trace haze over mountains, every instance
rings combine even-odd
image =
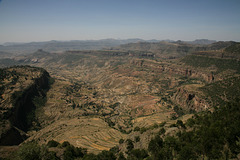
[[[55,40],[43,42],[39,42],[21,43],[7,42],[0,46],[0,51],[10,52],[11,53],[18,54],[23,53],[28,54],[26,53],[31,53],[39,49],[42,49],[49,52],[57,51],[74,50],[96,50],[105,49],[118,46],[121,45],[130,43],[143,42],[152,42],[159,43],[164,41],[165,42],[175,42],[172,40],[153,40],[133,39],[127,39],[123,40],[117,39],[104,39],[100,40],[82,40],[62,41],[57,41]],[[181,42],[189,44],[197,44],[201,45],[210,44],[216,42],[215,40],[201,39],[197,39],[199,40],[191,41],[181,41]]]

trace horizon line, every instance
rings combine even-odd
[[[56,42],[63,42],[80,41],[93,41],[110,40],[132,40],[136,39],[134,40],[145,41],[170,41],[175,42],[180,41],[187,42],[191,42],[199,40],[203,40],[214,41],[218,42],[221,41],[225,42],[229,41],[238,42],[240,41],[228,40],[219,40],[203,38],[196,39],[190,40],[184,40],[178,39],[180,40],[164,39],[150,39],[134,38],[128,38],[124,39],[120,38],[105,38],[101,39],[80,39],[64,40],[55,40],[57,39],[38,41],[27,41],[23,42],[15,41],[9,41],[0,43],[0,45],[6,45],[8,43],[14,43],[12,44],[13,46],[15,42],[16,45],[20,44],[35,43],[53,42],[55,41]]]

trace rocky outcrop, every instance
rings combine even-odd
[[[196,93],[190,92],[186,90],[183,88],[178,88],[176,92],[171,98],[172,101],[176,104],[180,106],[186,111],[190,112],[195,111],[197,112],[205,110],[211,107],[210,106],[204,99],[203,99],[199,97]]]
[[[192,78],[196,78],[201,79],[209,83],[213,82],[215,79],[215,77],[213,73],[203,72],[199,70],[182,66],[174,65],[166,63],[155,63],[152,61],[142,60],[138,59],[140,60],[133,60],[129,63],[132,65],[139,67],[147,68],[152,70],[153,72],[161,74],[162,73],[166,73],[170,75],[174,74],[179,75],[183,76],[181,77]]]
[[[4,111],[5,112],[1,112],[1,117],[2,119],[0,123],[2,131],[0,133],[0,145],[16,145],[22,142],[27,137],[25,133],[32,126],[31,119],[32,121],[35,115],[35,111],[36,107],[33,101],[34,98],[39,96],[44,97],[46,93],[46,92],[49,88],[49,79],[50,77],[47,71],[38,68],[34,68],[31,72],[32,75],[36,69],[37,74],[26,87],[21,90],[17,90],[8,96],[10,97],[7,104],[6,102],[5,104],[0,106],[2,111],[3,109]],[[26,78],[26,74],[30,74],[31,73],[20,73]],[[14,90],[14,86],[10,87]],[[26,69],[23,70],[26,71]]]

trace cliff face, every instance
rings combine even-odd
[[[7,74],[8,72],[8,77],[3,78],[2,82],[4,86],[5,90],[1,96],[1,106],[0,104],[1,110],[0,115],[2,119],[0,123],[0,126],[2,130],[0,133],[0,145],[15,145],[21,143],[27,137],[25,133],[31,127],[32,123],[31,121],[34,119],[36,106],[32,100],[36,97],[45,97],[45,94],[49,87],[49,81],[50,75],[44,70],[39,68],[27,67],[15,67],[6,69]],[[8,81],[14,79],[14,77],[18,77],[13,84]]]
[[[205,100],[201,98],[196,94],[188,91],[183,88],[178,88],[177,90],[171,98],[172,101],[176,104],[177,104],[183,108],[184,110],[189,111],[194,111],[199,112],[207,109],[211,107],[210,106]]]
[[[154,63],[150,61],[149,62],[146,60],[132,60],[130,63],[133,65],[144,68],[146,68],[150,69],[155,72],[160,74],[162,73],[166,73],[170,75],[179,75],[184,77],[193,78],[197,78],[205,81],[209,83],[214,81],[218,77],[215,77],[213,73],[203,72],[199,70],[197,70],[192,67],[192,68],[175,65],[169,64],[165,62],[166,63]]]

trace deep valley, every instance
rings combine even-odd
[[[12,158],[11,152],[18,154],[24,144],[39,145],[46,145],[53,141],[60,144],[48,149],[56,153],[56,158],[67,159],[66,150],[63,145],[69,142],[67,146],[80,148],[82,154],[81,156],[71,150],[72,158],[104,159],[104,155],[113,159],[160,159],[182,159],[189,155],[188,159],[202,159],[239,158],[240,148],[240,131],[239,127],[234,130],[228,129],[229,125],[234,128],[240,124],[239,116],[240,76],[240,42],[217,42],[213,41],[206,44],[187,43],[182,41],[166,42],[131,42],[117,45],[104,45],[102,49],[95,50],[91,49],[81,50],[74,48],[66,50],[62,48],[58,51],[42,48],[28,54],[16,53],[8,54],[6,47],[0,54],[0,115],[1,119],[0,148],[1,158]],[[225,134],[226,139],[212,140],[210,136],[223,138]],[[221,119],[225,119],[226,125],[222,124]],[[205,139],[206,135],[210,137],[209,142]]]

